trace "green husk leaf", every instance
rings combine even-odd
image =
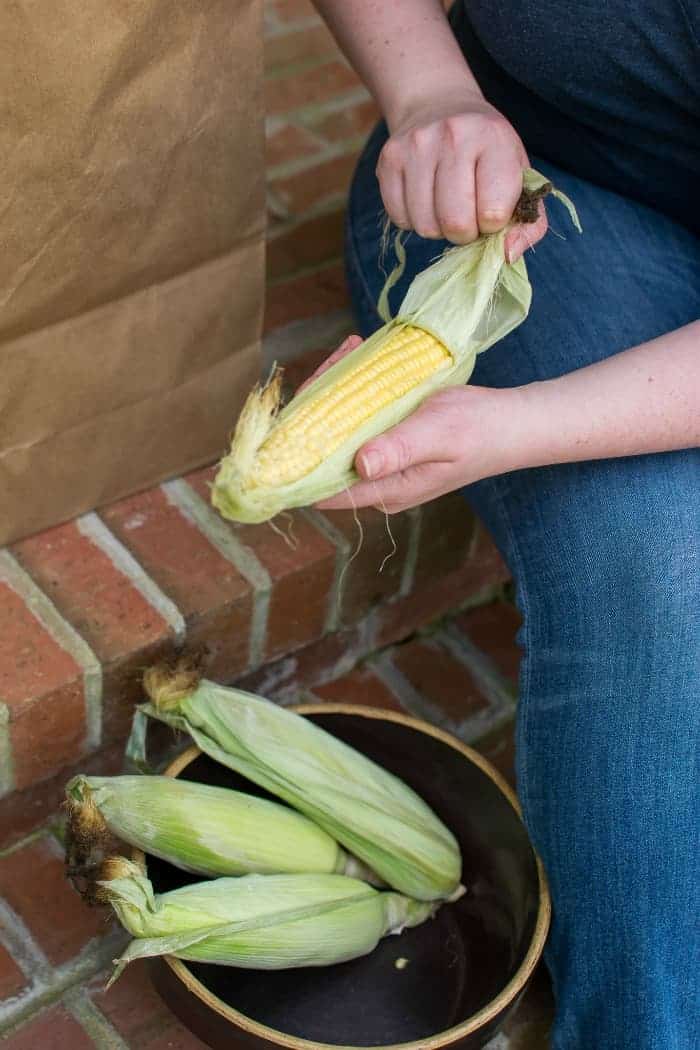
[[[223,878],[184,887],[161,895],[154,895],[148,879],[128,863],[112,862],[118,877],[99,880],[99,884],[125,928],[136,937],[117,961],[113,981],[133,959],[165,954],[221,964],[268,969],[287,968],[300,965],[329,965],[371,951],[380,937],[420,923],[433,914],[436,906],[414,902],[395,893],[381,893],[354,879],[343,876],[247,876],[237,879]]]
[[[151,702],[140,710],[178,729],[186,729],[201,750],[293,806],[316,823],[394,889],[420,900],[449,898],[460,884],[461,858],[455,838],[422,799],[403,782],[310,721],[251,694],[203,681],[187,696],[180,699],[177,713],[171,706],[162,711],[156,691]]]
[[[69,803],[69,827],[79,833],[71,837],[86,840],[88,821],[96,825],[96,845],[103,838],[99,820],[120,840],[189,872],[206,875],[240,875],[250,873],[342,873],[356,865],[329,835],[307,818],[285,806],[239,792],[171,777],[131,775],[98,777],[80,775],[70,780],[66,790]]]

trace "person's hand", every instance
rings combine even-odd
[[[348,491],[317,504],[320,509],[346,509],[356,507],[374,506],[389,513],[395,513],[421,504],[480,479],[502,473],[520,466],[522,423],[526,399],[521,397],[519,389],[494,389],[467,385],[447,389],[434,394],[404,421],[363,445],[355,459],[355,468],[361,479]]]
[[[381,193],[387,213],[394,224],[403,229],[412,229],[425,238],[445,238],[457,244],[469,243],[481,234],[498,232],[510,221],[522,189],[522,170],[530,165],[523,144],[510,123],[478,93],[466,89],[460,98],[452,91],[443,98],[425,98],[418,107],[400,116],[391,128],[391,134],[380,154],[377,171]],[[542,202],[537,223],[516,227],[506,237],[506,257],[511,263],[544,236],[548,225]]]

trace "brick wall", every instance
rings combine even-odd
[[[333,39],[308,0],[266,0],[266,53],[267,163],[269,234],[267,267],[268,285],[266,327],[268,331],[302,318],[313,318],[346,308],[347,304],[341,259],[343,214],[348,185],[358,154],[367,135],[379,116],[375,105],[338,50]]]
[[[392,538],[378,512],[360,512],[365,541],[357,554],[358,529],[351,513],[295,512],[280,532],[268,525],[234,527],[222,521],[209,505],[210,468],[176,480],[0,550],[0,841],[16,838],[47,818],[59,804],[66,779],[75,770],[107,772],[118,769],[144,666],[183,648],[203,653],[206,673],[222,681],[235,680],[285,702],[350,670],[358,663],[452,610],[490,599],[508,577],[494,548],[457,495],[391,519]],[[270,226],[266,356],[285,360],[291,390],[351,327],[341,263],[343,206],[350,173],[365,136],[376,117],[375,109],[307,0],[267,0],[266,19]],[[378,570],[396,543],[396,553]]]

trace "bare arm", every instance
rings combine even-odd
[[[484,98],[455,40],[440,0],[314,0],[345,53],[378,102],[388,124],[391,135],[380,156],[377,172],[386,211],[397,226],[414,229],[424,237],[444,237],[456,243],[468,243],[480,234],[500,230],[510,218],[522,188],[522,169],[528,165],[527,154],[514,128]],[[545,233],[546,221],[543,208],[540,221],[527,229],[527,238],[515,230],[508,235],[507,252],[513,260]]]
[[[497,389],[470,386],[453,388],[433,396],[410,417],[380,437],[368,442],[359,452],[355,463],[363,480],[352,488],[352,500],[345,493],[323,504],[328,508],[379,505],[392,512],[416,505],[483,478],[529,467],[691,448],[700,445],[700,320],[649,342],[559,378],[515,388]]]
[[[614,457],[679,449],[700,445],[700,320],[649,342],[557,379],[520,388],[525,404],[524,411],[530,421],[525,444],[523,466]]]
[[[347,57],[376,99],[391,128],[400,125],[406,114],[423,105],[430,97],[442,97],[451,93],[458,99],[471,95],[478,99],[483,98],[448,24],[443,8],[439,0],[403,0],[399,3],[382,0],[315,0],[315,5],[327,22]]]

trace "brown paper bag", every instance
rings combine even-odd
[[[243,396],[258,373],[263,283],[264,224],[261,0],[60,0],[38,5],[8,0],[0,8],[0,544],[22,536],[216,458],[223,450]]]

